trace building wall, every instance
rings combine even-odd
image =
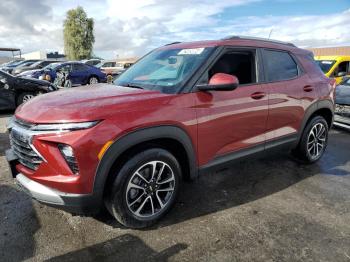
[[[338,47],[334,47],[316,48],[308,48],[308,50],[312,51],[314,54],[314,56],[331,56],[335,55],[350,56],[350,46],[342,46]]]

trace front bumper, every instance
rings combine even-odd
[[[42,203],[74,213],[85,214],[97,213],[100,209],[101,204],[95,196],[91,194],[75,194],[62,192],[46,186],[39,183],[18,172],[16,168],[18,162],[17,158],[12,149],[6,150],[6,158],[9,164],[11,173],[10,172],[11,177],[15,179],[16,183],[20,190],[26,193],[36,200]]]

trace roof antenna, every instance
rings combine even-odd
[[[273,31],[273,27],[270,31],[268,38],[269,40],[271,36]]]

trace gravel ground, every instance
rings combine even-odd
[[[0,261],[134,261],[325,261],[350,261],[350,134],[339,130],[332,130],[326,155],[316,164],[305,166],[296,162],[287,154],[277,154],[265,159],[248,161],[235,164],[232,168],[215,173],[202,176],[194,182],[184,184],[177,205],[161,222],[152,228],[144,230],[132,230],[123,228],[105,212],[93,217],[76,216],[39,204],[17,189],[12,180],[8,178],[9,171],[3,154],[8,145],[8,138],[5,132],[5,120],[10,115],[2,114],[0,120]]]

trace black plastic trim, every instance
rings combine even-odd
[[[124,152],[132,147],[145,142],[157,139],[168,138],[173,139],[182,144],[186,151],[190,169],[190,178],[193,179],[197,177],[198,173],[196,155],[196,150],[189,135],[181,128],[176,126],[170,126],[166,125],[164,126],[159,126],[140,129],[127,134],[116,140],[108,149],[105,153],[99,164],[96,172],[93,190],[93,194],[97,197],[102,200],[104,190],[106,181],[113,164]]]
[[[281,138],[270,141],[245,149],[239,150],[217,157],[208,163],[204,165],[199,168],[199,173],[201,174],[216,170],[222,168],[228,167],[237,161],[242,160],[248,157],[251,158],[258,157],[263,155],[265,156],[267,152],[281,150],[279,149],[283,148],[287,150],[292,149],[294,145],[298,138],[297,134],[291,134],[293,135],[288,135]]]

